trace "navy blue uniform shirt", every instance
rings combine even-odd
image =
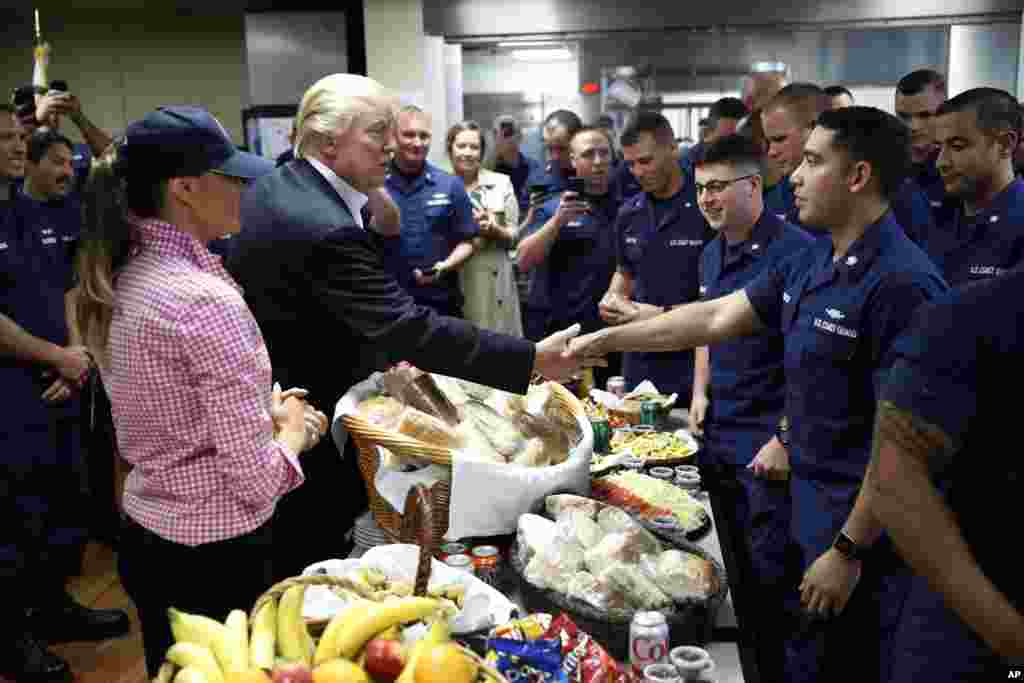
[[[788,177],[784,177],[777,183],[770,187],[765,186],[763,192],[765,210],[770,211],[778,218],[796,225],[792,220],[795,210],[794,195]]]
[[[723,464],[746,466],[775,432],[785,404],[785,375],[783,367],[783,334],[777,330],[769,329],[755,335],[709,346],[710,376],[708,391],[711,402],[705,421],[705,444]],[[794,254],[807,248],[814,241],[810,235],[765,209],[755,225],[749,240],[735,245],[727,245],[724,235],[720,235],[705,248],[702,258],[701,297],[706,300],[715,299],[741,289]]]
[[[1011,397],[1024,379],[1024,338],[1020,328],[1024,315],[1024,269],[1016,269],[1002,277],[955,290],[918,311],[914,326],[898,341],[895,351],[896,359],[881,397],[943,430],[958,448],[949,470],[940,474],[949,483],[947,497],[969,548],[983,571],[1019,610],[1024,610],[1024,584],[1021,580],[1019,562],[1007,550],[1006,528],[998,521],[1005,519],[1024,486],[1024,461],[1014,446],[1020,420],[1019,404]]]
[[[514,167],[499,163],[495,165],[495,172],[504,174],[510,177],[519,206],[521,217],[525,217],[529,207],[529,184],[534,179],[539,179],[543,175],[542,166],[537,160],[527,157],[520,152],[518,164]]]
[[[851,245],[846,255],[834,263],[831,236],[821,236],[807,249],[766,272],[745,289],[762,324],[783,333],[785,341],[786,411],[791,427],[790,459],[794,511],[791,532],[804,553],[803,562],[811,562],[829,546],[851,510],[868,463],[877,395],[894,358],[894,341],[905,329],[916,307],[947,290],[938,270],[887,213]]]
[[[633,278],[633,301],[659,306],[668,306],[691,302],[698,298],[700,261],[703,247],[714,238],[714,232],[708,225],[697,205],[692,177],[686,176],[682,189],[672,199],[674,206],[660,223],[655,224],[653,203],[648,193],[642,193],[623,205],[616,223],[617,267]],[[666,394],[680,393],[680,405],[687,405],[692,392],[693,370],[693,351],[657,353],[625,353],[623,363],[627,387],[631,388],[645,379],[650,379],[660,391]]]
[[[479,228],[472,215],[472,206],[461,179],[447,173],[427,162],[420,174],[412,178],[407,178],[393,168],[384,182],[390,195],[401,211],[401,230],[398,238],[385,241],[384,254],[386,267],[418,303],[432,307],[440,312],[455,315],[461,314],[462,297],[456,272],[450,271],[431,286],[416,285],[413,269],[427,270],[435,263],[446,259],[458,243],[470,240],[479,235]]]
[[[585,334],[605,326],[598,313],[598,303],[607,291],[616,267],[615,236],[615,221],[619,208],[618,200],[609,194],[602,198],[586,198],[592,208],[592,212],[571,222],[561,229],[544,261],[532,270],[532,285],[550,306],[549,328],[553,330],[563,329],[576,322],[580,322]],[[526,236],[535,233],[557,213],[561,198],[555,196],[535,211],[535,221],[526,229]]]
[[[81,222],[79,205],[74,198],[42,203],[29,198],[20,191],[9,204],[0,234],[0,311],[30,334],[61,346],[68,344],[64,295],[74,284],[74,257],[78,242]],[[55,408],[44,403],[40,396],[55,379],[42,377],[45,368],[8,357],[0,359],[0,382],[12,399],[9,404],[15,414],[8,417],[14,424],[33,425],[46,425],[59,413],[64,414],[77,408],[77,401],[68,401]]]
[[[1024,259],[1024,181],[1016,179],[973,217],[964,216],[962,204],[951,208],[944,222],[938,224],[927,237],[924,248],[952,287],[994,277],[1019,265]]]

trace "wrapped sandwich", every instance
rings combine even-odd
[[[640,568],[643,574],[656,584],[660,589],[674,600],[679,601],[690,599],[706,599],[717,590],[717,581],[713,563],[699,556],[671,548],[656,556],[645,556],[640,563]]]
[[[596,518],[599,512],[605,505],[595,500],[572,494],[554,494],[546,497],[545,502],[545,508],[548,514],[557,519],[565,512],[572,510],[578,510],[584,512],[592,519]]]

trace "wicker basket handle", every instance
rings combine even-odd
[[[400,539],[401,543],[411,543],[419,546],[420,554],[414,586],[414,595],[425,596],[430,577],[432,560],[437,548],[437,541],[434,531],[434,511],[429,489],[421,484],[416,484],[407,495],[402,520]]]

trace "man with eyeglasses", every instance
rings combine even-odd
[[[788,455],[774,433],[784,410],[785,376],[783,365],[784,340],[780,331],[766,330],[760,334],[696,349],[693,395],[690,410],[690,427],[705,433],[701,461],[709,486],[713,486],[740,563],[741,586],[758,586],[740,598],[741,619],[755,638],[762,681],[783,680],[783,645],[776,619],[782,608],[785,548],[789,522]],[[695,170],[698,203],[704,216],[718,235],[703,251],[701,269],[701,300],[713,300],[742,288],[795,253],[804,250],[813,240],[806,232],[780,219],[764,207],[760,146],[743,136],[733,135],[719,139],[709,147]]]
[[[888,680],[889,645],[907,589],[899,573],[905,572],[887,540],[879,540],[863,480],[870,475],[869,459],[877,397],[896,358],[896,339],[904,332],[916,307],[947,290],[937,268],[893,220],[889,201],[903,183],[909,158],[910,134],[895,116],[870,107],[850,107],[821,114],[803,149],[803,159],[793,173],[792,180],[801,222],[827,227],[829,234],[760,275],[746,287],[711,300],[682,306],[643,322],[609,328],[571,342],[572,352],[592,356],[608,351],[661,351],[719,344],[773,328],[784,336],[785,408],[793,438],[788,449],[792,508],[786,555],[786,610],[776,627],[786,636],[785,680],[796,683],[841,680]]]
[[[576,174],[573,188],[549,200],[536,210],[518,249],[519,270],[532,272],[532,285],[551,305],[548,331],[561,329],[578,321],[584,332],[594,331],[606,325],[599,315],[598,304],[608,287],[615,269],[615,221],[620,204],[611,191],[612,143],[602,129],[581,128],[570,140],[569,156]],[[599,385],[619,371],[615,359],[609,359],[609,367],[595,369],[595,379]]]

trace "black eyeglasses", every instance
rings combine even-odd
[[[705,184],[695,183],[696,193],[698,197],[706,191],[713,195],[717,195],[725,191],[728,187],[737,182],[757,176],[758,174],[750,174],[729,180],[719,180],[711,181]]]

